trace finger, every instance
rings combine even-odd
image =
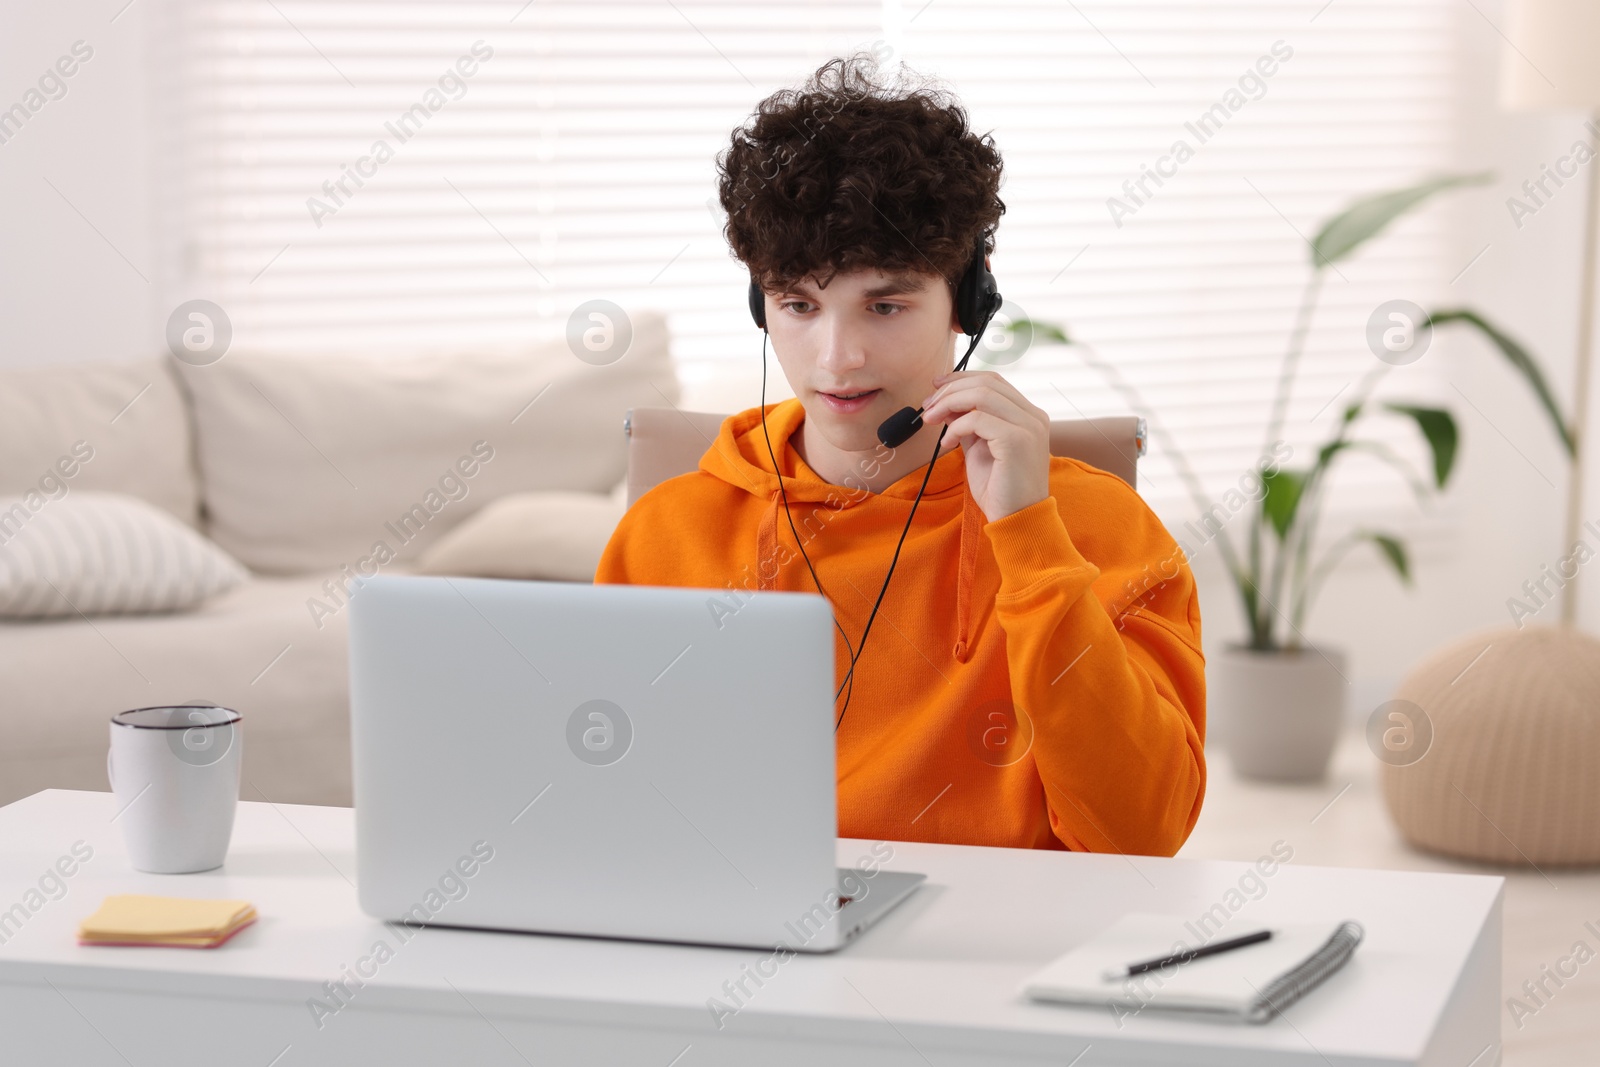
[[[1030,401],[1016,385],[999,373],[991,371],[975,372],[982,380],[992,384],[995,391],[1011,400],[1021,410],[1027,412],[1047,426],[1050,420],[1047,412]]]
[[[932,405],[941,403],[943,399],[958,395],[965,395],[973,389],[991,391],[1009,400],[1019,412],[1024,412],[1043,426],[1048,427],[1050,420],[1048,413],[1030,401],[1010,382],[994,372],[967,372],[950,379],[930,395],[928,404],[923,404],[925,420]],[[968,410],[966,406],[958,404],[944,410]]]
[[[962,372],[943,375],[933,381],[934,387],[927,397],[928,402],[932,402],[936,398],[951,391],[960,390],[970,388],[983,382],[982,372]]]
[[[952,398],[970,397],[978,393],[995,391],[991,384],[981,379],[972,377],[962,377],[948,382],[931,393],[923,407],[925,413],[936,405],[943,405]],[[955,410],[967,410],[966,406],[958,405]]]
[[[936,377],[932,383],[936,392],[942,388],[965,384],[995,380],[1001,380],[993,372],[979,371],[965,371],[963,372],[952,372]]]
[[[941,450],[942,455],[959,447],[970,455],[980,444],[986,444],[985,439],[974,433],[946,433],[945,442]]]
[[[986,411],[974,410],[961,415],[948,425],[948,436],[974,435],[992,444],[1001,442],[1022,444],[1032,437],[1025,428]]]
[[[950,452],[959,447],[969,452],[983,439],[974,434],[954,435],[947,433],[941,446],[940,452],[941,456]]]
[[[961,382],[989,382],[1001,388],[1015,388],[1004,376],[994,371],[962,371],[945,374],[934,379],[934,385],[939,386]]]
[[[923,411],[924,422],[940,422],[966,411],[981,410],[997,416],[1026,429],[1041,430],[1045,424],[1035,416],[1033,412],[1017,404],[1012,398],[988,388],[984,387],[948,394]]]

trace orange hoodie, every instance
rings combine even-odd
[[[1197,589],[1182,550],[1143,500],[1124,480],[1075,459],[1050,458],[1050,498],[990,523],[967,490],[964,451],[959,446],[938,458],[855,675],[848,711],[836,738],[838,833],[844,837],[1173,855],[1196,823],[1204,792],[1205,685]],[[746,590],[816,591],[785,515],[757,407],[729,417],[695,471],[667,480],[637,499],[615,530],[599,562],[595,582],[718,588],[731,605]],[[925,464],[877,494],[824,482],[787,443],[804,419],[804,407],[793,399],[767,406],[767,422],[796,529],[851,644],[858,643],[926,470]],[[844,680],[850,654],[836,630],[836,687]]]

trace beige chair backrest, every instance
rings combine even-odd
[[[623,423],[627,442],[627,502],[629,506],[652,487],[669,478],[695,470],[700,459],[713,444],[727,415],[685,411],[670,407],[641,407],[630,409]],[[1051,422],[1050,449],[1053,455],[1077,459],[1122,478],[1136,489],[1136,462],[1145,453],[1147,442],[1145,419],[1132,414],[1073,420],[1056,420]]]

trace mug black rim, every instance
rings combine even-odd
[[[209,728],[230,725],[242,721],[242,714],[236,710],[218,705],[157,705],[123,710],[113,714],[110,719],[112,724],[138,729],[173,730],[187,730]],[[119,721],[119,716],[143,711],[168,710],[185,707],[206,708],[227,712],[234,717],[217,723],[159,725],[143,724]]]

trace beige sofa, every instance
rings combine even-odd
[[[679,401],[664,317],[654,312],[634,316],[632,341],[623,356],[600,366],[574,355],[565,342],[392,357],[231,352],[207,367],[170,358],[0,370],[0,497],[48,486],[53,492],[110,491],[141,497],[203,534],[249,569],[248,580],[188,611],[0,621],[0,805],[49,787],[104,789],[109,716],[123,708],[208,701],[236,709],[244,716],[243,799],[322,804],[350,804],[345,603],[359,592],[359,573],[428,572],[584,581],[623,507],[626,458],[623,418],[629,407]],[[91,461],[57,466],[79,440],[93,448]],[[381,541],[393,559],[379,564],[373,552]]]

